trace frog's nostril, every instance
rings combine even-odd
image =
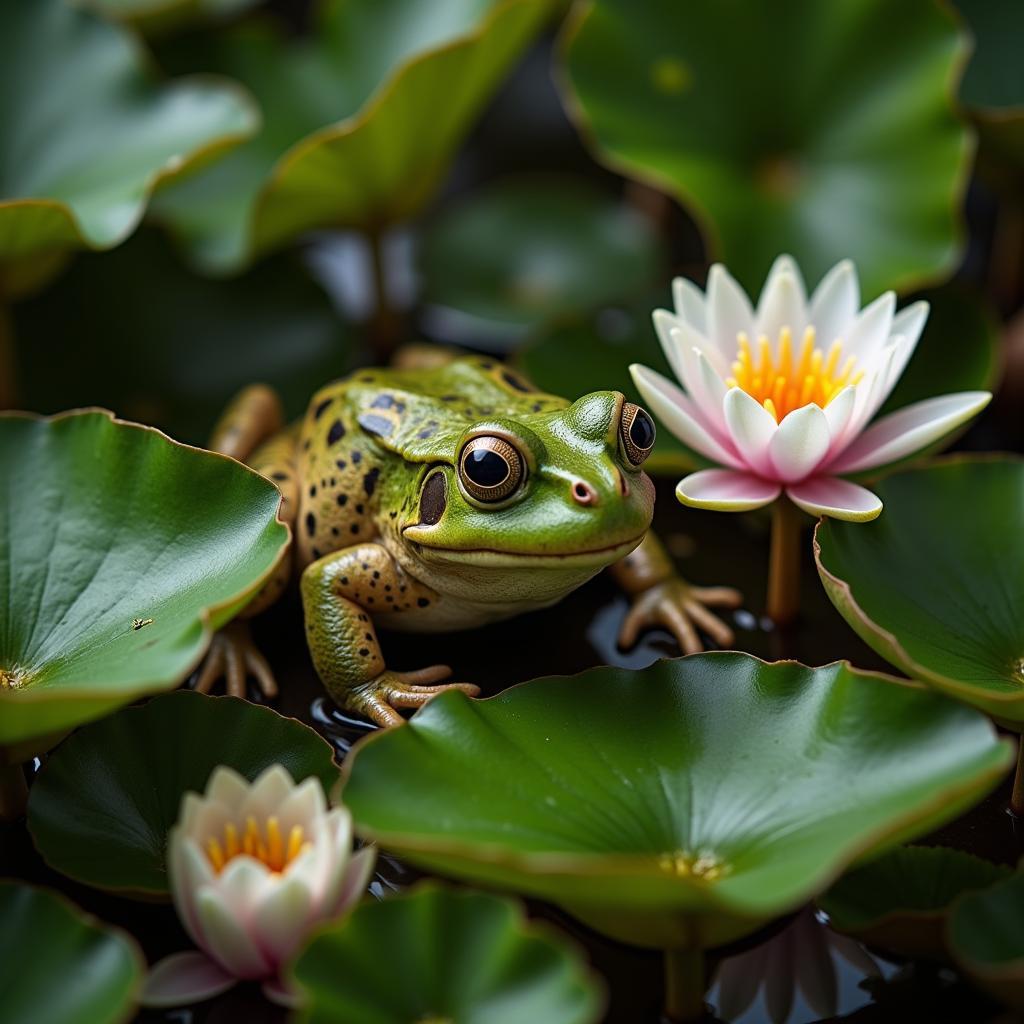
[[[631,493],[630,485],[624,473],[620,470],[618,470],[619,487],[622,498],[628,498]]]
[[[575,501],[582,505],[587,505],[596,504],[598,499],[597,492],[590,485],[580,480],[575,482],[572,488],[572,494]]]

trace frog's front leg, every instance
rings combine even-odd
[[[438,693],[455,688],[474,696],[480,691],[475,685],[459,683],[436,685],[452,671],[445,665],[432,666],[415,672],[402,673],[387,670],[371,619],[372,611],[402,613],[435,601],[438,595],[406,574],[381,544],[367,543],[338,550],[309,565],[302,574],[301,587],[308,646],[317,671],[331,697],[343,708],[364,714],[382,726],[399,725],[403,720],[396,709],[420,707]]]
[[[701,627],[720,647],[729,647],[735,639],[732,630],[706,606],[736,608],[743,602],[741,592],[729,587],[694,587],[678,576],[668,554],[650,530],[638,548],[612,566],[613,575],[632,600],[632,606],[625,619],[619,635],[619,645],[624,648],[631,647],[644,629],[661,626],[671,630],[683,650],[690,655],[704,649],[695,627]]]

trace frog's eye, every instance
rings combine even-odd
[[[656,439],[656,429],[653,420],[645,410],[631,402],[624,402],[620,423],[620,437],[623,449],[629,462],[635,466],[641,465],[651,452]]]
[[[515,447],[504,439],[493,436],[479,436],[471,439],[462,450],[459,462],[459,473],[461,482],[468,495],[482,503],[493,503],[502,501],[514,493],[521,483],[525,474],[523,458]]]

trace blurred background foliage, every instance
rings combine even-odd
[[[1004,443],[1023,440],[1018,401],[1024,394],[1024,322],[1016,317],[1024,284],[1024,6],[1017,0],[783,0],[642,0],[140,0],[0,0],[0,404],[44,411],[97,403],[200,443],[231,393],[255,378],[275,384],[296,416],[317,385],[362,362],[385,360],[401,342],[424,339],[511,355],[546,387],[572,396],[595,387],[629,388],[628,363],[660,364],[649,310],[667,303],[670,277],[681,273],[702,283],[711,260],[725,260],[748,288],[756,288],[779,250],[792,252],[812,282],[840,257],[857,260],[866,297],[893,286],[907,299],[925,287],[935,313],[895,401],[989,382],[1004,363],[1003,401],[991,412]],[[695,459],[667,437],[653,468],[675,470]]]

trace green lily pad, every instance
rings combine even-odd
[[[845,662],[812,669],[791,662],[768,664],[743,654],[717,653],[658,663],[643,672],[598,668],[576,677],[533,680],[482,702],[445,693],[415,715],[406,727],[362,740],[346,762],[343,795],[363,836],[430,870],[550,899],[610,936],[640,945],[667,948],[711,946],[739,937],[818,894],[857,859],[923,833],[972,804],[1002,776],[1013,754],[982,716],[911,684],[853,670]]]
[[[425,301],[457,313],[476,329],[514,339],[532,325],[560,315],[590,308],[650,288],[666,271],[667,252],[647,218],[579,179],[512,179],[487,187],[439,214],[423,239],[420,261]]]
[[[233,697],[209,697],[186,689],[155,698],[140,708],[126,708],[76,732],[51,753],[30,790],[28,825],[38,849],[53,868],[77,880],[99,888],[160,895],[168,893],[165,853],[166,835],[177,820],[185,792],[203,792],[213,770],[222,764],[233,768],[251,781],[272,764],[282,764],[296,782],[316,775],[328,793],[339,777],[330,746],[316,732],[296,720],[283,717],[270,709]]]
[[[1015,525],[1024,521],[1024,461],[1010,457],[950,457],[930,467],[889,476],[875,488],[885,505],[884,514],[871,523],[851,525],[824,519],[816,529],[815,552],[819,573],[831,600],[850,625],[879,654],[907,674],[1019,728],[1024,719],[1024,537]]]
[[[0,961],[0,986],[5,1020],[26,1024],[119,1024],[132,1018],[146,965],[137,948],[123,933],[106,928],[62,898],[49,891],[9,881],[0,881],[0,948],[8,952]]]
[[[966,21],[974,42],[973,52],[961,80],[959,92],[960,100],[967,106],[1024,115],[1024,66],[1021,62],[1019,43],[1024,31],[1024,8],[1014,0],[955,0],[954,6]]]
[[[428,5],[415,0],[376,0],[372,2],[322,3],[314,37],[304,40],[288,39],[269,24],[244,26],[205,41],[207,47],[188,41],[188,64],[232,75],[253,90],[263,106],[264,126],[258,136],[210,169],[163,191],[154,208],[184,240],[193,258],[207,271],[225,273],[313,228],[347,226],[372,229],[412,216],[433,196],[458,145],[481,108],[551,10],[549,0],[438,0]]]
[[[350,370],[356,352],[351,330],[339,318],[327,297],[291,253],[270,257],[236,279],[214,282],[185,268],[165,234],[144,229],[116,251],[82,255],[62,278],[38,298],[17,303],[12,313],[22,400],[42,413],[98,403],[121,416],[158,426],[180,440],[202,445],[233,394],[254,381],[270,382],[281,396],[287,418],[300,417],[318,387]]]
[[[132,36],[79,5],[60,0],[34,0],[30,3],[5,3],[0,10],[0,31],[5,57],[0,64],[0,91],[7,105],[0,154],[0,264],[74,248],[106,249],[118,244],[136,228],[155,185],[253,133],[259,117],[248,98],[232,84],[203,78],[160,84],[146,67],[145,56]]]
[[[518,904],[490,895],[425,883],[404,894],[361,904],[344,923],[321,930],[297,961],[292,973],[306,1001],[297,1019],[308,1024],[408,1024],[413,1021],[440,1024],[596,1024],[603,1005],[602,986],[576,950],[551,929],[528,922]],[[400,983],[396,983],[395,966],[400,965]]]
[[[965,892],[986,888],[1011,874],[1010,869],[956,849],[937,847],[909,846],[894,850],[844,875],[817,903],[828,915],[832,926],[840,931],[908,957],[939,959],[945,958],[945,924],[953,902]]]
[[[948,936],[950,949],[957,963],[974,981],[1001,1000],[1019,1009],[1024,1008],[1024,874],[1019,873],[984,890],[965,895],[954,908],[950,919]]]
[[[861,271],[861,287],[868,298],[890,287],[905,288],[951,271],[960,253],[959,206],[971,158],[970,134],[954,113],[952,98],[967,43],[948,12],[930,0],[889,4],[844,0],[823,4],[808,0],[779,5],[743,0],[726,5],[710,2],[637,5],[626,0],[594,0],[577,21],[566,46],[571,102],[601,157],[616,169],[645,180],[675,196],[698,216],[710,246],[748,290],[759,286],[778,252],[791,252],[810,280],[818,279],[840,258],[853,257]]]
[[[21,743],[66,730],[146,694],[176,686],[200,659],[212,634],[249,600],[281,559],[290,531],[276,517],[281,495],[271,483],[231,459],[178,444],[153,429],[118,421],[104,411],[86,411],[45,419],[18,414],[0,416],[0,746]]]

